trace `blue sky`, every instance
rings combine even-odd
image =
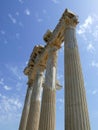
[[[9,1],[4,0],[0,0],[0,129],[7,130],[17,130],[19,126],[20,118],[22,110],[24,100],[27,86],[27,77],[23,75],[23,71],[28,61],[33,48],[35,45],[40,44],[45,45],[43,40],[43,36],[47,29],[53,30],[58,22],[59,19],[66,8],[68,8],[76,13],[79,17],[79,24],[77,27],[77,37],[80,54],[85,84],[89,112],[91,127],[92,130],[98,130],[98,79],[97,81],[98,73],[98,16],[98,0],[86,0],[79,1],[73,0],[73,2],[70,0],[42,0],[7,0]],[[56,121],[56,130],[64,130],[64,89],[57,92],[57,105],[56,112],[57,110]],[[62,86],[64,86],[64,64],[63,66],[64,60],[64,54],[63,50],[65,50],[63,44],[62,47],[59,51],[58,62],[58,78]]]

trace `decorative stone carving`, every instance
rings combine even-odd
[[[31,72],[32,69],[33,71],[34,66],[36,62],[36,61],[40,55],[41,54],[43,53],[44,49],[44,47],[40,45],[39,46],[35,46],[32,53],[31,54],[27,67],[24,69],[24,73],[25,75],[29,75]]]
[[[48,42],[50,39],[52,35],[52,32],[50,30],[46,30],[48,31],[44,34],[43,38],[46,43],[48,43]]]

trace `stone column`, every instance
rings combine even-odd
[[[37,72],[36,77],[34,83],[33,90],[31,98],[30,111],[29,112],[27,124],[26,130],[38,130],[39,123],[40,113],[40,106],[41,92],[42,87],[43,75],[44,70],[43,67],[38,66],[38,70],[36,70]]]
[[[74,15],[74,17],[66,19],[65,22],[66,24],[64,36],[65,46],[65,51],[64,49],[65,55],[64,53],[65,71],[65,129],[68,130],[90,130],[90,127],[89,118],[87,106],[86,97],[85,91],[83,78],[81,66],[78,49],[76,37],[76,28],[75,28],[78,22],[76,17]]]
[[[42,103],[41,110],[40,121],[39,126],[39,130],[55,130],[55,121],[56,105],[56,87],[55,89],[56,85],[56,64],[57,54],[56,54],[57,52],[55,48],[53,47],[51,47],[49,51],[48,59],[46,67],[45,83],[45,85],[43,89]]]
[[[24,105],[22,114],[20,123],[19,130],[26,130],[26,126],[29,112],[30,105],[30,101],[33,87],[32,88],[33,81],[29,84],[28,85],[27,92]]]

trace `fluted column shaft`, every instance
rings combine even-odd
[[[78,49],[76,37],[76,32],[74,24],[70,25],[72,24],[68,23],[70,24],[66,27],[64,35],[65,47],[65,51],[64,49],[65,55],[64,61],[65,59],[65,130],[90,130],[90,127],[89,118],[87,106],[86,97],[85,91],[83,78],[81,66],[80,61]]]
[[[40,121],[39,126],[39,130],[55,130],[55,111],[56,111],[55,109],[56,105],[55,107],[56,103],[55,104],[56,100],[56,87],[55,89],[56,83],[56,61],[57,57],[56,52],[57,54],[56,50],[51,48],[49,51],[48,62],[47,60],[46,70],[45,81],[45,85],[43,89],[42,103],[41,110]]]
[[[42,87],[41,89],[42,85],[43,77],[43,73],[44,69],[39,66],[38,70],[37,71],[36,77],[34,83],[33,90],[32,94],[31,99],[30,109],[28,118],[26,130],[38,130],[39,123],[40,113],[40,105],[41,91]]]
[[[27,121],[29,112],[30,105],[30,101],[33,87],[32,86],[33,82],[32,80],[32,84],[29,84],[27,90],[25,101],[22,114],[20,123],[19,130],[26,130]]]

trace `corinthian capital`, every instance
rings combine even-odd
[[[66,9],[61,18],[61,20],[66,24],[66,28],[68,26],[77,27],[75,26],[79,23],[78,19],[78,16],[72,12],[67,9]]]

